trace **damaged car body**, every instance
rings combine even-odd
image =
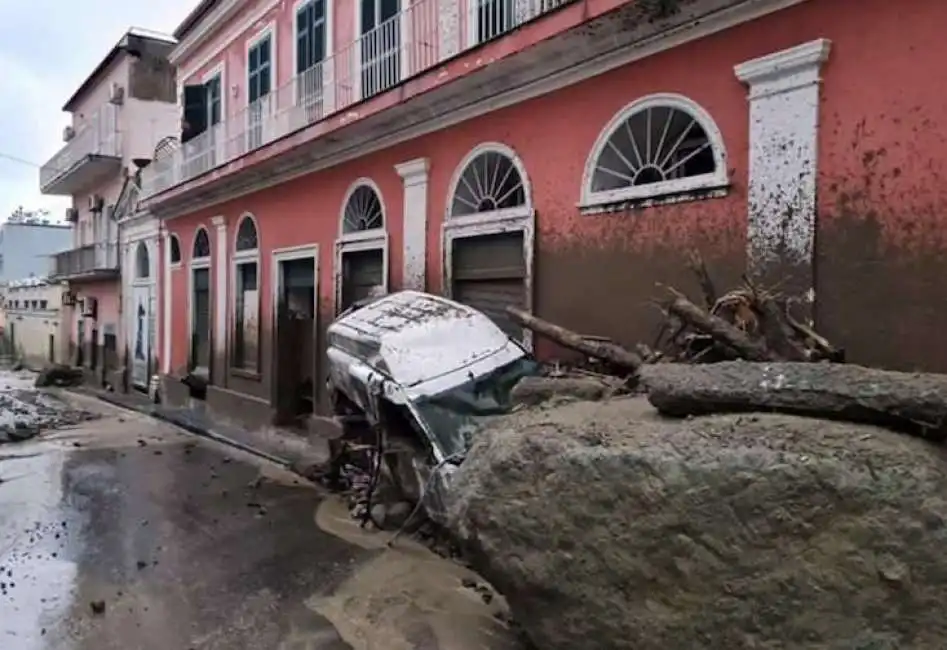
[[[400,291],[351,308],[332,322],[327,331],[328,382],[335,415],[342,423],[343,443],[369,449],[379,468],[409,500],[422,504],[432,520],[442,519],[451,474],[462,461],[478,429],[487,419],[510,412],[512,387],[523,377],[538,374],[539,367],[524,347],[504,333],[489,317],[477,310],[445,298],[415,291]]]

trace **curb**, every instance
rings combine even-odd
[[[190,433],[239,450],[289,469],[293,463],[289,460],[278,457],[202,426],[196,424],[186,419],[169,414],[154,406],[142,407],[128,404],[107,394],[90,391],[76,391],[96,398],[105,403],[127,410],[143,414],[173,425]]]

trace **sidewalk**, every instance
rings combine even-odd
[[[241,450],[286,467],[301,467],[324,462],[328,457],[328,448],[325,441],[312,439],[297,433],[273,427],[260,430],[252,431],[215,418],[199,409],[183,407],[173,407],[155,404],[145,395],[137,392],[128,393],[110,392],[83,386],[68,389],[72,391],[95,397],[109,404],[146,414],[179,427],[192,433]]]

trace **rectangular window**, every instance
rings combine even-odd
[[[40,309],[45,310],[48,308],[48,301],[46,300],[40,300]]]
[[[271,33],[267,33],[249,47],[247,67],[248,73],[248,85],[247,96],[249,109],[248,114],[247,149],[252,150],[261,146],[264,141],[264,133],[263,129],[265,117],[268,113],[268,102],[262,100],[271,92],[274,81],[272,71],[272,47],[273,41]]]
[[[193,292],[191,346],[191,369],[200,369],[207,372],[210,366],[210,270],[203,268],[193,270]]]
[[[309,122],[321,119],[321,103],[323,95],[323,72],[321,64],[327,55],[326,0],[310,0],[297,9],[296,20],[296,59],[295,63],[296,83],[296,97],[297,105],[305,107],[309,112],[307,116]]]
[[[235,303],[233,357],[233,367],[257,373],[259,364],[259,311],[258,266],[256,261],[237,263],[235,278]]]
[[[220,123],[222,118],[222,73],[217,73],[207,81],[204,85],[206,96],[207,124],[210,127]]]
[[[360,16],[361,24],[360,52],[361,62],[361,90],[362,98],[366,98],[388,89],[401,82],[401,27],[400,0],[358,0],[362,3]]]

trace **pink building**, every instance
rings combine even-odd
[[[516,335],[501,306],[517,303],[567,327],[627,343],[651,339],[658,315],[647,304],[658,282],[689,287],[686,253],[698,248],[721,282],[735,281],[744,270],[780,281],[781,290],[795,294],[821,331],[847,349],[850,360],[883,367],[947,370],[947,349],[937,344],[947,305],[931,299],[931,290],[947,272],[943,215],[947,209],[947,105],[936,62],[943,58],[947,4],[936,0],[896,3],[889,0],[578,0],[251,0],[205,0],[178,29],[174,52],[186,120],[181,147],[144,171],[143,203],[165,223],[160,338],[166,397],[181,398],[179,378],[191,371],[208,375],[210,408],[253,422],[287,421],[323,396],[322,333],[337,311],[375,286],[439,291],[485,310]],[[289,303],[307,306],[305,323],[283,316]],[[540,357],[558,353],[538,343]]]
[[[176,104],[175,72],[166,57],[177,41],[169,36],[133,29],[124,34],[62,108],[71,114],[71,124],[64,129],[64,145],[40,170],[40,187],[43,194],[72,196],[72,207],[67,210],[67,220],[74,224],[74,247],[54,256],[51,273],[53,278],[69,283],[62,310],[69,335],[69,361],[85,367],[94,383],[120,382],[114,374],[122,369],[125,346],[122,336],[119,228],[114,209],[140,166],[153,158],[157,143],[180,130],[180,114]]]

